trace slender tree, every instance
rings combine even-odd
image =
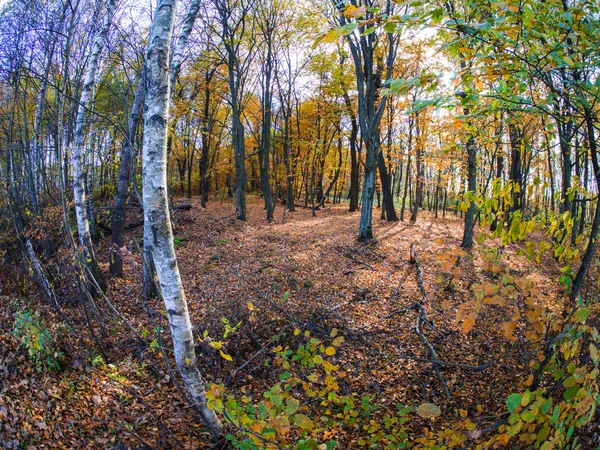
[[[105,45],[108,33],[116,7],[116,0],[109,0],[101,29],[94,42],[85,74],[78,107],[75,132],[75,140],[72,153],[74,196],[79,239],[88,270],[99,286],[104,290],[106,286],[104,279],[96,261],[86,208],[86,173],[84,149],[88,117],[88,110],[91,102],[100,55]]]
[[[383,76],[388,80],[391,76],[398,49],[399,35],[391,32],[377,33],[368,33],[366,24],[373,14],[371,11],[378,11],[381,6],[383,12],[389,16],[393,15],[394,5],[391,0],[381,2],[373,0],[363,0],[349,4],[334,1],[333,5],[338,13],[337,20],[346,34],[346,38],[354,64],[356,76],[359,126],[366,150],[366,158],[364,168],[361,215],[358,236],[359,241],[369,240],[373,238],[372,224],[372,212],[375,189],[377,162],[380,144],[379,127],[386,105],[386,97],[380,94]],[[385,56],[381,62],[381,67],[377,67],[378,52],[381,46],[385,45]],[[361,18],[360,22],[352,21]],[[359,33],[353,33],[357,28]]]
[[[223,426],[214,412],[206,406],[205,384],[198,368],[191,323],[175,251],[168,203],[167,186],[167,135],[169,115],[170,88],[169,77],[169,51],[177,0],[159,0],[154,14],[146,54],[146,90],[143,147],[143,196],[146,236],[152,238],[148,244],[153,258],[170,325],[176,363],[188,392],[199,411],[203,421],[214,438],[220,438]]]
[[[254,31],[254,16],[251,12],[257,0],[213,0],[213,5],[218,17],[220,28],[219,32],[225,51],[223,57],[226,62],[229,87],[229,99],[231,107],[231,132],[234,156],[235,176],[235,200],[237,220],[246,221],[246,201],[247,179],[245,163],[246,155],[244,126],[242,120],[242,115],[245,87],[249,72],[249,68],[254,57],[254,50],[255,40],[248,35]]]

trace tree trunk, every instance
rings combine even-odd
[[[468,160],[468,170],[467,174],[468,186],[468,191],[470,195],[474,195],[476,191],[477,174],[476,173],[477,166],[476,161],[476,146],[475,139],[471,136],[468,140],[467,144]],[[473,244],[473,238],[475,221],[476,205],[475,201],[471,200],[469,208],[465,215],[465,222],[462,242],[460,247],[467,248],[471,248]]]
[[[522,134],[517,128],[515,124],[511,123],[509,126],[509,133],[511,156],[510,174],[509,179],[513,184],[512,188],[513,192],[512,197],[512,203],[509,212],[512,213],[522,209],[522,201],[521,203],[523,189],[522,180],[522,154],[521,150],[522,142]]]
[[[78,108],[75,133],[75,142],[72,154],[73,164],[73,176],[75,208],[77,221],[79,239],[86,265],[89,273],[102,290],[106,289],[104,278],[97,264],[94,252],[89,223],[86,211],[86,174],[84,152],[85,135],[88,116],[87,111],[90,104],[100,55],[105,44],[108,31],[116,6],[116,0],[109,0],[102,28],[94,43],[85,75]],[[91,287],[94,288],[94,282]]]
[[[331,190],[337,182],[340,174],[342,163],[342,140],[341,135],[338,138],[338,144],[337,148],[338,152],[338,162],[334,176],[332,180],[327,188],[323,194],[321,199],[316,207],[317,210],[323,206],[331,191]],[[335,205],[335,192],[333,202]]]
[[[411,182],[410,172],[411,160],[411,154],[409,151],[408,158],[406,168],[405,182],[403,195],[402,200],[401,212],[400,216],[400,220],[403,221],[404,217],[406,202],[408,191],[409,186]]]
[[[261,146],[259,155],[260,169],[261,189],[263,194],[266,213],[266,220],[270,223],[273,219],[273,204],[269,179],[270,172],[269,161],[269,156],[271,144],[272,101],[273,94],[271,86],[273,67],[273,51],[272,34],[273,30],[272,25],[268,21],[264,26],[263,31],[267,47],[263,70],[263,74],[262,117],[261,140]]]
[[[204,89],[204,100],[202,124],[201,134],[202,150],[200,161],[200,198],[202,207],[206,209],[206,203],[208,200],[208,192],[209,188],[208,183],[208,162],[210,149],[212,140],[211,137],[215,118],[210,116],[210,95],[211,91],[210,87],[210,83],[215,73],[216,69],[206,70],[204,77],[205,84]]]
[[[292,171],[291,152],[292,152],[291,145],[291,129],[290,125],[291,107],[284,106],[284,134],[283,139],[284,161],[286,173],[286,206],[289,212],[295,211],[294,202],[294,193],[293,189],[294,175]]]
[[[159,0],[150,32],[146,54],[147,80],[145,125],[143,143],[143,195],[145,226],[150,232],[151,240],[148,244],[152,254],[168,317],[171,330],[176,363],[188,392],[199,411],[203,421],[214,438],[221,438],[223,427],[215,413],[207,407],[203,380],[197,365],[193,334],[185,296],[176,258],[167,197],[167,134],[170,93],[168,61],[170,44],[175,13],[176,0]]]
[[[362,197],[361,217],[360,218],[358,240],[361,241],[369,240],[373,238],[372,224],[372,212],[375,188],[376,154],[377,151],[372,144],[367,143],[366,159]]]
[[[410,221],[413,223],[415,223],[417,219],[419,209],[421,206],[422,201],[423,181],[423,173],[422,154],[420,146],[420,138],[418,128],[417,129],[417,137],[416,160],[416,174],[415,172],[416,183],[414,207],[412,210]],[[418,126],[418,120],[417,122],[417,128]]]
[[[399,220],[395,210],[392,190],[390,184],[390,180],[382,150],[378,150],[378,166],[383,197],[383,208],[385,212],[385,217],[388,222],[394,222]]]
[[[571,299],[575,299],[584,282],[586,274],[591,264],[596,252],[596,243],[600,229],[600,197],[596,203],[595,212],[589,239],[582,261],[581,265],[572,284],[571,295]],[[600,164],[598,156],[598,147],[595,132],[593,116],[589,106],[584,105],[584,117],[588,135],[589,147],[596,184],[597,192],[600,192]]]
[[[496,156],[496,182],[500,183],[502,182],[503,166],[504,162],[504,158],[501,154]],[[502,207],[501,203],[502,199],[500,197],[497,199],[498,203],[498,208],[493,208],[492,212],[494,216],[493,220],[490,226],[490,231],[496,231],[498,224],[498,214]]]
[[[110,273],[117,276],[122,277],[123,275],[122,259],[120,250],[124,245],[124,233],[126,221],[125,207],[127,201],[129,186],[129,175],[131,171],[131,166],[136,135],[140,120],[142,115],[145,98],[145,69],[143,69],[137,87],[134,100],[128,122],[127,135],[123,141],[119,169],[117,188],[113,213],[110,255]]]

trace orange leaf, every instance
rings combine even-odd
[[[469,333],[473,328],[477,319],[478,315],[476,312],[472,312],[467,316],[462,324],[461,329],[461,333],[465,334]]]
[[[517,324],[516,322],[512,321],[510,322],[506,322],[502,323],[500,327],[503,331],[505,337],[512,342],[516,342],[516,337],[514,336],[514,332],[516,328]]]

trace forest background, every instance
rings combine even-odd
[[[600,164],[598,160],[600,11],[595,1],[390,1],[315,2],[264,0],[157,1],[141,4],[112,0],[4,1],[0,14],[0,199],[2,330],[0,416],[0,441],[6,448],[299,448],[593,448],[598,446],[598,233],[600,229]]]

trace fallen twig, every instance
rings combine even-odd
[[[431,357],[430,359],[413,358],[411,359],[426,361],[432,363],[432,370],[436,375],[447,397],[450,398],[450,391],[446,382],[440,371],[440,366],[445,366],[458,367],[464,369],[476,371],[481,371],[486,369],[492,365],[492,361],[480,366],[474,366],[444,362],[439,360],[435,348],[422,331],[422,326],[427,325],[443,337],[443,333],[435,327],[433,323],[426,318],[426,312],[422,303],[427,297],[423,279],[423,271],[421,263],[416,247],[416,243],[413,242],[410,247],[410,263],[416,265],[416,273],[417,283],[421,296],[421,300],[408,307],[390,313],[384,318],[390,318],[403,313],[413,310],[417,311],[415,327],[415,332],[428,350]],[[424,397],[425,391],[429,383],[429,376],[424,386]]]

